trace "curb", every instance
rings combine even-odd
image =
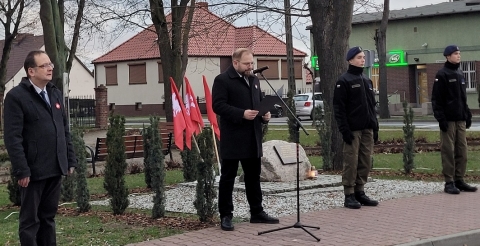
[[[431,238],[409,243],[397,245],[398,246],[443,246],[460,245],[464,246],[477,245],[480,240],[480,229],[474,230],[443,236]]]

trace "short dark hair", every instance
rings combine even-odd
[[[29,77],[28,72],[28,68],[33,68],[37,66],[36,62],[35,61],[35,56],[42,54],[46,54],[46,52],[42,50],[33,50],[35,51],[30,51],[25,59],[24,64],[24,68],[27,75],[27,77]]]

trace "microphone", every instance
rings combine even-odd
[[[265,67],[258,68],[252,71],[252,74],[261,73],[265,70],[269,69],[269,66],[263,66]]]

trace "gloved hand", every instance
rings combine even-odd
[[[440,123],[439,121],[439,126],[441,130],[441,131],[446,132],[447,132],[448,128],[448,122],[446,121],[441,121]]]
[[[471,119],[467,119],[466,122],[466,129],[469,129],[470,128],[472,123]]]
[[[373,134],[374,143],[378,142],[378,131],[374,131]]]
[[[349,145],[353,144],[352,143],[353,138],[354,139],[353,133],[352,135],[351,131],[345,131],[347,132],[342,132],[342,134],[344,142],[348,144]]]

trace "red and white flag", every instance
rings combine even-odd
[[[192,128],[193,126],[193,132],[198,135],[201,131],[204,126],[203,118],[202,117],[196,98],[190,85],[189,81],[187,77],[185,77],[185,84],[186,92],[184,100],[185,105],[187,112],[190,116],[191,122]]]
[[[174,125],[174,132],[175,144],[182,152],[184,148],[183,133],[184,130],[188,129],[186,122],[185,115],[185,109],[180,96],[177,88],[173,79],[170,77],[171,86],[172,100],[173,119]],[[190,148],[188,145],[188,142],[186,142],[189,149],[191,149],[191,141],[190,144]]]
[[[217,120],[216,115],[213,110],[212,103],[212,96],[206,80],[206,78],[205,76],[201,76],[203,77],[203,82],[205,94],[206,108],[208,119],[210,123],[213,127],[215,134],[220,141],[220,132]]]

